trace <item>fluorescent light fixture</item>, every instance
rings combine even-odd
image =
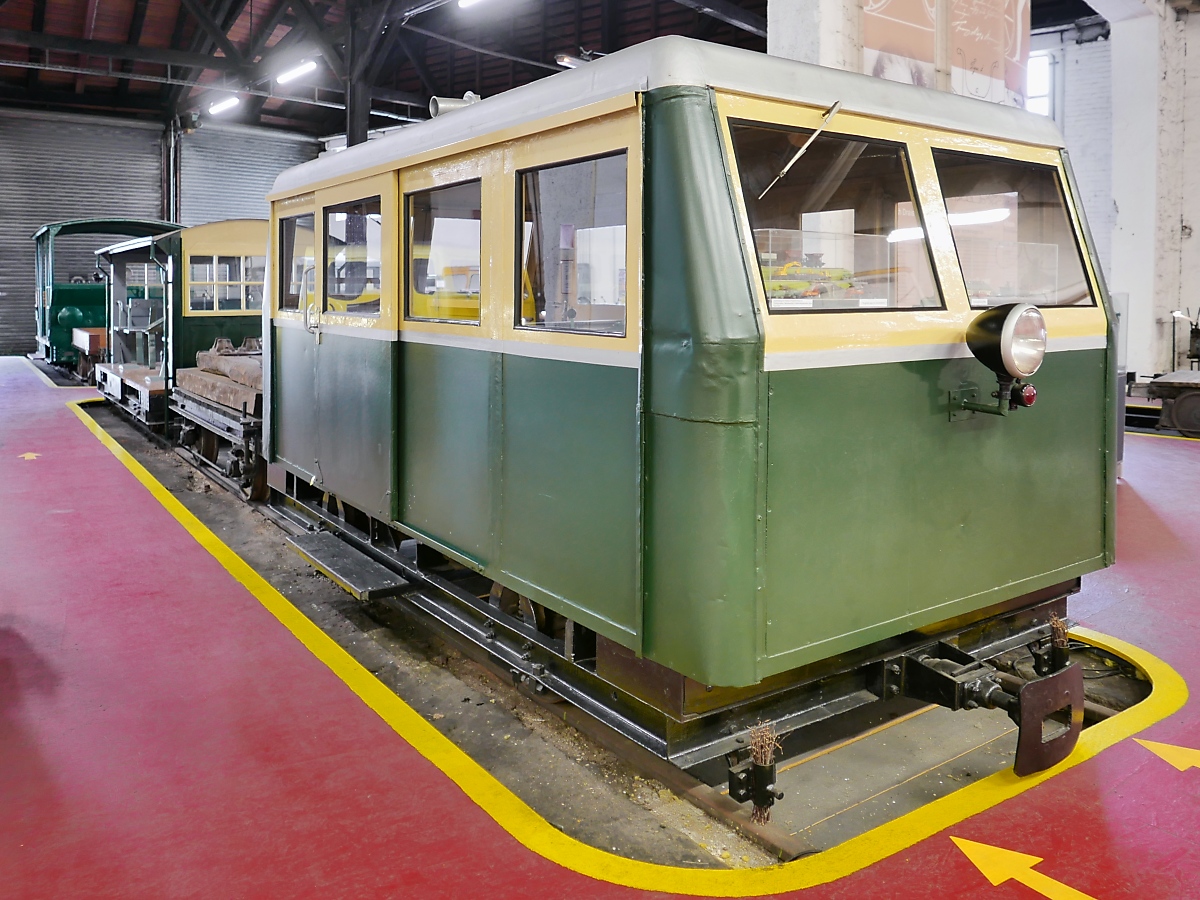
[[[992,224],[1007,220],[1010,216],[1011,210],[1007,208],[998,208],[965,213],[952,213],[948,215],[950,226],[961,226],[983,224]],[[888,243],[895,243],[924,238],[924,230],[918,226],[893,230],[887,237]]]
[[[467,8],[476,5],[483,0],[458,0],[458,6],[461,8]]]
[[[277,76],[276,81],[280,84],[284,84],[299,78],[316,70],[317,64],[315,60],[307,60],[295,67]]]
[[[236,95],[231,95],[210,105],[208,109],[209,114],[214,115],[218,115],[234,108],[240,104],[240,98]]]
[[[590,60],[564,53],[561,53],[555,56],[555,62],[560,66],[564,68],[572,69],[580,67],[586,64]]]

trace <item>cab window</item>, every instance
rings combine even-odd
[[[760,271],[770,312],[792,312],[942,307],[903,145],[823,132],[810,142],[812,130],[731,121],[734,150]]]
[[[324,307],[326,311],[354,315],[379,317],[381,307],[381,272],[382,226],[381,197],[377,197],[326,207],[324,211],[325,240],[324,253],[325,268]]]
[[[626,326],[626,210],[627,154],[623,153],[520,172],[518,199],[522,228],[516,269],[519,277],[515,323],[517,327],[623,336]]]
[[[933,154],[970,303],[976,308],[1023,301],[1040,306],[1090,306],[1095,303],[1084,272],[1080,251],[1067,211],[1059,175],[1055,167],[935,149]]]
[[[230,312],[255,311],[262,309],[262,294],[265,271],[265,261],[263,257],[243,256],[204,256],[190,255],[189,260],[189,312],[207,311]]]
[[[467,183],[416,192],[407,196],[408,243],[407,248],[409,278],[406,299],[407,318],[477,324],[480,320],[481,296],[481,182],[477,180]]]
[[[308,214],[280,219],[279,223],[280,235],[280,248],[279,309],[284,310],[302,310],[314,301],[313,293],[315,280],[315,253],[314,214]]]

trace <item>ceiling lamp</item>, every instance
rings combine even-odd
[[[315,60],[307,60],[281,74],[276,77],[276,82],[280,84],[284,84],[299,78],[316,70],[317,64]]]
[[[208,108],[208,113],[212,115],[218,115],[223,113],[236,107],[240,104],[240,98],[236,95],[232,95],[214,102]]]

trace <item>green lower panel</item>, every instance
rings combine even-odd
[[[315,343],[313,336],[304,330],[274,326],[272,400],[274,455],[276,459],[311,477],[316,474],[317,442]]]
[[[402,425],[400,437],[400,521],[483,564],[495,559],[497,538],[493,514],[494,472],[500,471],[493,444],[499,436],[490,423],[491,396],[500,366],[500,355],[488,352],[414,343],[402,343]]]
[[[506,579],[533,598],[628,646],[640,647],[641,621],[638,562],[639,502],[638,370],[634,369],[508,356],[503,359],[502,400],[503,409],[501,546],[499,564]]]
[[[397,342],[324,333],[316,350],[317,447],[316,478],[326,489],[362,511],[387,521],[394,516],[393,490],[398,391]]]
[[[756,427],[749,423],[694,422],[667,416],[649,416],[648,441],[645,656],[707,684],[739,686],[757,682],[755,534]]]
[[[967,380],[977,385],[983,398],[995,388],[995,378],[974,360],[934,361],[770,373],[765,591],[766,601],[766,657],[759,669],[762,677],[1101,568],[1105,544],[1105,351],[1050,353],[1034,381],[1040,391],[1036,406],[1003,417],[977,414],[969,421],[948,422],[948,392]]]

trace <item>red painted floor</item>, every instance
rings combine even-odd
[[[576,874],[527,851],[383,722],[212,559],[63,405],[73,392],[46,387],[23,360],[0,358],[0,897],[613,897],[639,893]],[[993,888],[950,841],[949,834],[1045,857],[1036,870],[1094,898],[1200,898],[1200,768],[1179,772],[1129,739],[1058,777],[842,881],[803,892],[810,897],[1037,897],[1036,891],[1011,881]],[[1200,443],[1130,436],[1119,500],[1119,565],[1085,582],[1070,611],[1081,623],[1137,644],[1170,663],[1192,685],[1200,679]],[[1182,710],[1138,736],[1200,749],[1200,700],[1190,700]]]

